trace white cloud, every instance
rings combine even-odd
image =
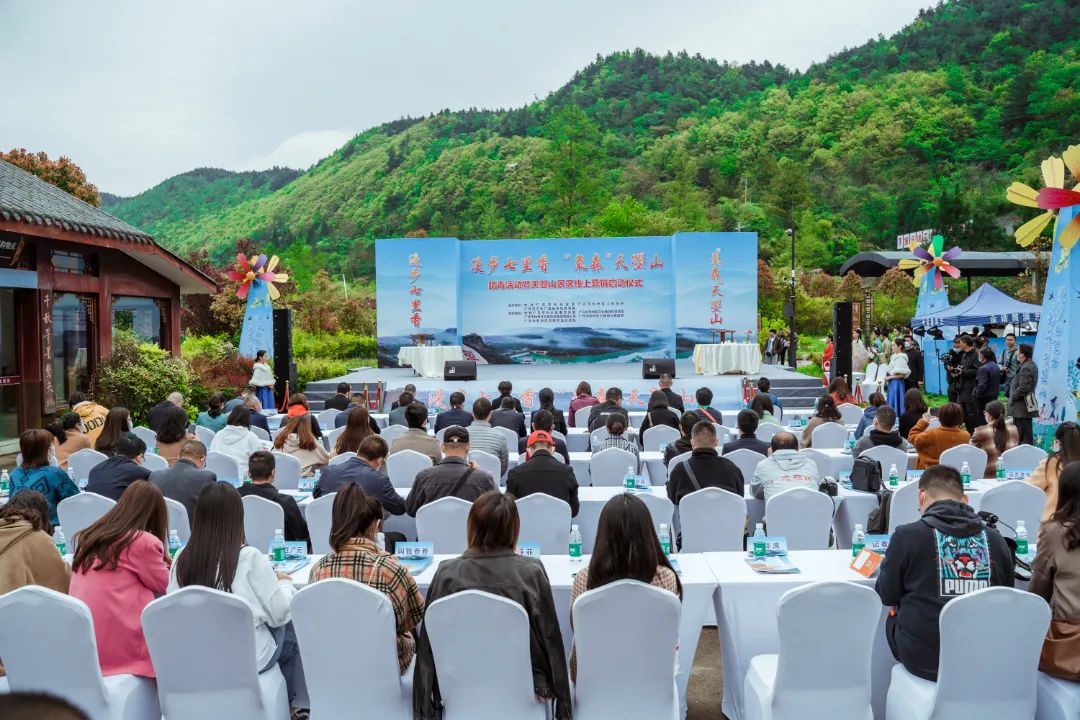
[[[276,166],[280,166],[304,170],[330,154],[354,136],[354,132],[343,130],[320,130],[318,131],[302,131],[287,138],[269,153],[256,155],[235,169],[240,170],[263,170]]]

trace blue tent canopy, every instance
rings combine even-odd
[[[965,300],[943,311],[913,318],[912,328],[949,326],[962,327],[977,325],[1034,322],[1039,322],[1042,306],[1020,302],[988,284],[983,284]]]

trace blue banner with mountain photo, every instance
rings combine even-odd
[[[677,293],[675,300],[676,344],[677,357],[691,357],[695,344],[716,342],[714,331],[731,329],[737,342],[754,342],[757,338],[758,304],[757,268],[758,252],[758,235],[751,232],[718,232],[714,233],[676,233],[673,239]]]
[[[376,288],[378,351],[378,367],[399,367],[398,354],[401,347],[420,344],[435,345],[460,345],[458,329],[459,253],[460,241],[455,238],[394,238],[377,240],[375,244],[377,281]]]
[[[238,351],[242,357],[255,358],[258,351],[264,350],[272,354],[274,333],[273,322],[273,309],[268,284],[257,278],[250,281],[246,299],[245,313],[241,328],[241,335]]]

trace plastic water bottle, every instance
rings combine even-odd
[[[569,540],[569,555],[571,564],[581,563],[582,559],[582,539],[578,524],[572,524]]]
[[[385,535],[382,531],[376,534],[376,539],[375,543],[378,548],[383,551],[386,551],[386,542]]]
[[[66,555],[66,540],[61,527],[57,526],[54,531],[53,536],[53,540],[54,544],[61,556]]]
[[[73,468],[69,467],[67,473],[69,478],[72,482],[78,486],[78,483],[76,478],[76,474]]]
[[[865,546],[865,532],[862,524],[856,524],[855,527],[852,538],[852,553],[853,557],[858,555],[862,551]]]
[[[627,472],[624,476],[624,486],[625,490],[632,491],[636,489],[636,473],[633,466],[628,466]]]
[[[889,473],[888,481],[890,488],[897,488],[899,479],[898,470],[896,464],[891,464],[890,468]]]
[[[854,453],[854,449],[856,444],[856,440],[853,431],[849,431],[848,435],[847,446],[849,452]]]
[[[270,547],[273,563],[283,563],[285,560],[286,547],[283,535],[283,531],[276,528]]]
[[[762,523],[757,523],[755,531],[752,540],[752,545],[753,555],[756,557],[764,557],[766,554],[765,532]]]
[[[321,477],[321,469],[316,469],[313,474],[312,481],[312,486],[313,488],[319,484]]]
[[[599,445],[599,439],[595,436],[591,436],[590,443],[591,451],[595,453]]]
[[[996,468],[996,478],[999,482],[1005,480],[1006,476],[1005,469],[1003,465],[999,462]]]
[[[665,556],[669,556],[671,551],[671,542],[670,533],[668,525],[662,523],[659,527],[659,540]]]
[[[962,465],[961,470],[961,474],[962,484],[965,489],[969,488],[971,483],[971,473],[969,464],[966,460]]]
[[[8,472],[5,468],[0,474],[0,494],[5,494],[9,493],[10,489],[10,477]]]
[[[175,557],[181,547],[181,542],[177,530],[170,530],[169,533],[168,544],[170,557],[176,558]]]
[[[1029,550],[1028,537],[1025,521],[1021,520],[1018,520],[1016,525],[1015,538],[1017,548],[1015,549],[1018,556],[1026,556]]]

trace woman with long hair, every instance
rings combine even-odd
[[[911,388],[905,392],[904,400],[905,412],[899,416],[899,434],[906,441],[911,430],[919,420],[929,410],[921,393],[917,388]]]
[[[265,408],[273,408],[277,406],[274,395],[274,387],[277,382],[269,362],[269,357],[266,350],[258,350],[253,367],[253,373],[248,385],[254,386],[261,405]]]
[[[329,461],[329,457],[320,440],[316,439],[312,431],[312,424],[316,421],[312,415],[302,415],[289,418],[287,423],[276,435],[274,441],[274,449],[285,454],[291,455],[300,461],[302,477],[311,477],[315,471],[326,466]]]
[[[345,452],[356,452],[363,440],[375,434],[371,427],[370,415],[367,407],[357,405],[347,412],[345,430],[339,434],[334,446],[331,457],[339,455]]]
[[[350,482],[336,493],[333,504],[330,537],[331,552],[319,560],[312,568],[309,577],[310,583],[330,578],[344,578],[361,582],[387,595],[393,608],[396,628],[399,672],[404,673],[409,667],[415,654],[415,642],[413,631],[423,619],[424,601],[410,572],[399,564],[395,556],[377,545],[375,541],[383,516],[383,508],[374,497],[366,494],[356,482]]]
[[[811,417],[803,431],[801,448],[810,448],[813,430],[817,427],[828,422],[834,422],[838,423],[842,422],[841,416],[837,408],[835,401],[831,395],[827,394],[819,398],[815,415]],[[837,379],[842,381],[842,377]]]
[[[210,429],[215,433],[224,427],[228,417],[224,410],[225,402],[224,396],[220,393],[213,393],[208,400],[208,409],[199,413],[196,420],[196,425]]]
[[[984,412],[985,424],[977,427],[971,437],[970,443],[984,450],[987,454],[987,463],[984,478],[995,478],[999,458],[1002,453],[1017,446],[1019,441],[1018,432],[1015,426],[1006,422],[1004,405],[999,400],[994,400],[987,403]]]
[[[655,530],[651,514],[643,501],[632,494],[618,494],[606,503],[600,515],[594,549],[588,565],[575,575],[570,606],[583,593],[620,580],[629,579],[663,588],[682,598],[681,582],[664,553]],[[570,661],[571,680],[576,679],[576,650],[572,650]]]
[[[131,432],[132,426],[130,411],[124,407],[118,406],[112,408],[107,412],[102,429],[94,444],[94,449],[110,457],[114,455],[117,442],[121,436]]]
[[[894,341],[894,350],[887,367],[887,395],[888,403],[896,412],[898,416],[902,415],[906,409],[904,408],[906,381],[911,374],[908,358],[903,349],[904,339],[898,336]]]
[[[1046,522],[1057,508],[1059,479],[1064,467],[1080,460],[1080,426],[1076,422],[1068,421],[1059,425],[1054,435],[1053,452],[1039,463],[1027,481],[1045,491],[1046,497],[1042,521]]]
[[[775,407],[770,396],[764,393],[758,393],[752,399],[750,405],[750,409],[758,415],[759,422],[766,423],[779,424],[778,419],[774,416]]]
[[[838,406],[846,403],[857,404],[856,399],[850,392],[847,381],[843,376],[838,376],[830,382],[828,389],[829,394],[833,401],[834,405]]]
[[[551,412],[553,416],[553,430],[566,436],[568,432],[567,424],[562,410],[555,407],[554,402],[554,391],[550,388],[546,387],[539,390],[537,396],[539,404],[539,409]]]
[[[34,490],[42,494],[47,501],[49,510],[49,522],[53,525],[59,525],[56,508],[61,500],[79,493],[79,488],[71,479],[67,472],[50,463],[50,453],[55,438],[49,431],[42,429],[31,429],[23,432],[20,436],[19,445],[23,462],[10,473],[10,493],[12,497],[24,490]]]
[[[196,437],[188,431],[189,423],[187,414],[182,407],[172,406],[163,409],[161,422],[157,430],[154,453],[165,459],[170,467],[174,465],[179,457],[181,446],[188,440],[196,439]]]
[[[284,428],[288,421],[293,418],[302,416],[309,415],[310,411],[307,398],[303,393],[296,393],[289,396],[287,407],[286,417],[282,419],[280,427]],[[313,415],[312,418],[311,428],[315,437],[321,440],[322,434],[319,424]]]
[[[251,413],[244,405],[235,408],[230,412],[226,426],[216,433],[212,441],[209,450],[216,452],[220,452],[230,456],[236,461],[241,472],[247,468],[248,460],[251,454],[259,450],[269,449],[273,446],[271,442],[262,440],[251,431],[250,426]],[[219,480],[231,480],[232,478],[219,478]]]
[[[586,410],[594,405],[599,404],[599,400],[594,396],[590,385],[587,381],[582,381],[577,385],[574,398],[570,401],[568,412],[570,425],[577,427],[576,419],[576,413],[581,410]],[[588,412],[584,413],[587,419]],[[588,425],[586,421],[582,426]]]
[[[679,425],[680,415],[670,409],[668,396],[661,390],[651,392],[645,417],[642,422],[639,432],[642,439],[646,430],[661,425],[665,425],[677,429]]]
[[[264,551],[245,544],[243,505],[238,491],[228,483],[217,482],[206,486],[199,495],[190,539],[174,559],[168,587],[170,593],[189,586],[202,586],[230,593],[245,601],[253,612],[256,668],[262,673],[278,663],[286,680],[290,702],[295,697],[297,646],[291,626],[291,602],[296,590],[289,575],[275,571]]]
[[[0,508],[0,595],[27,585],[40,585],[66,594],[69,588],[70,568],[61,557],[51,539],[53,529],[49,519],[50,512],[48,502],[42,494],[34,490],[22,490],[11,497],[8,503]]]
[[[66,470],[69,455],[84,449],[90,449],[92,445],[89,438],[81,429],[81,419],[78,414],[71,412],[65,414],[59,419],[49,424],[46,428],[56,439],[54,450],[58,466]]]

